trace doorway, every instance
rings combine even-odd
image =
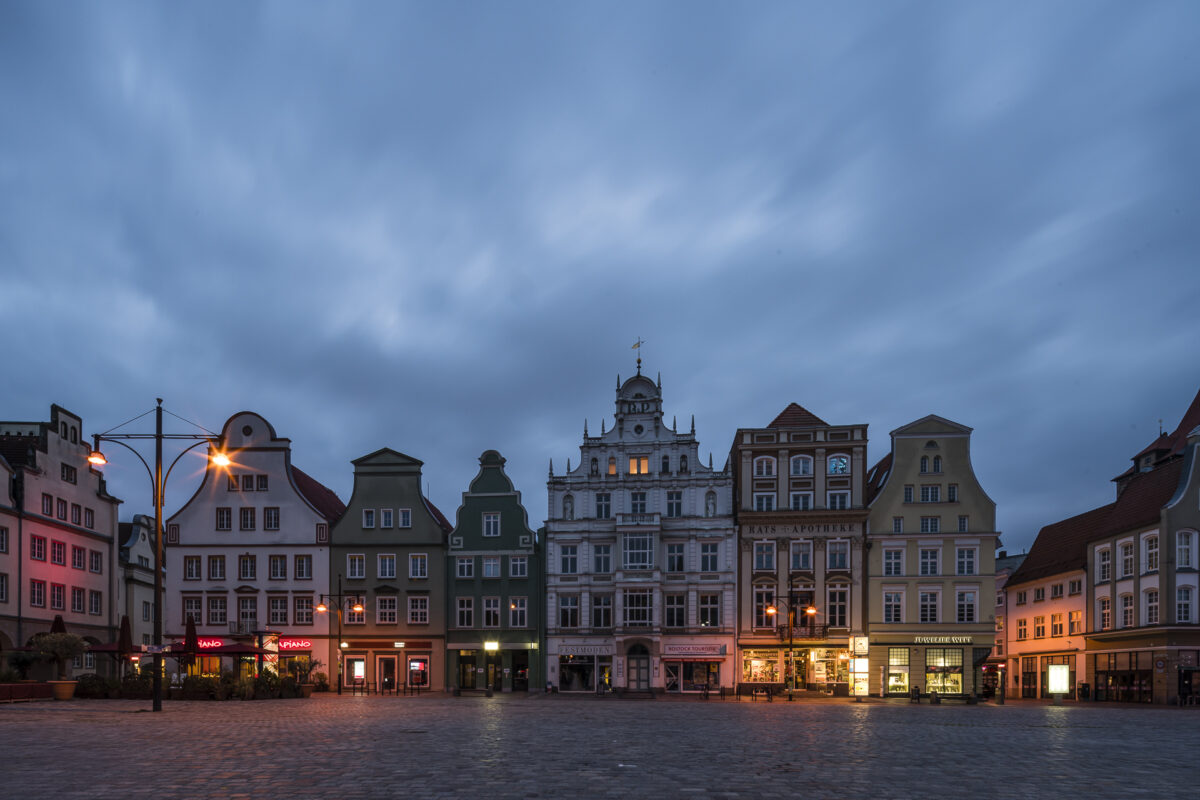
[[[397,685],[396,683],[397,673],[397,657],[394,655],[386,655],[377,657],[377,685],[379,693],[395,693]]]
[[[627,688],[632,691],[650,691],[650,656],[646,646],[638,644],[628,648],[628,675]]]

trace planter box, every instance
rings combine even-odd
[[[72,680],[62,680],[58,681],[47,681],[51,689],[55,700],[70,700],[74,697],[76,685],[76,681]]]

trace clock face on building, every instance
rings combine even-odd
[[[828,474],[833,475],[841,475],[848,474],[849,470],[848,458],[844,456],[834,456],[829,459],[828,464]]]

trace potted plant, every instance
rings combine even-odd
[[[56,664],[58,680],[48,681],[53,687],[55,700],[70,700],[74,694],[76,681],[67,679],[66,661],[81,655],[86,651],[86,642],[81,636],[69,633],[44,633],[33,636],[33,646],[48,659]]]
[[[29,671],[35,665],[45,660],[44,655],[40,652],[25,650],[16,650],[8,653],[8,662],[10,666],[19,673],[19,680],[24,681],[29,681]]]
[[[305,659],[293,660],[288,668],[298,684],[303,698],[310,697],[315,687],[312,678],[313,672],[322,665],[318,659]]]

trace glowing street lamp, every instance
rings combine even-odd
[[[162,711],[162,608],[163,588],[162,584],[163,558],[163,507],[165,486],[173,468],[185,454],[205,443],[216,450],[209,455],[210,462],[224,468],[230,465],[230,459],[221,449],[221,436],[196,425],[205,434],[164,434],[162,399],[157,397],[155,433],[151,434],[111,433],[129,422],[100,434],[93,434],[94,445],[86,460],[97,467],[107,464],[107,459],[100,449],[100,441],[118,444],[133,452],[146,469],[151,480],[155,515],[155,545],[153,627],[154,662],[153,667],[153,712]],[[195,442],[179,453],[163,473],[163,441],[167,440],[190,440]],[[153,470],[138,450],[125,442],[132,440],[154,440],[155,454]],[[151,412],[147,412],[129,421],[135,421]]]
[[[794,631],[796,607],[796,598],[794,592],[789,592],[788,601],[782,601],[789,611],[788,626],[788,658],[790,663],[788,693],[788,700],[791,701],[795,686],[796,674],[794,656]],[[811,604],[802,609],[811,622],[817,613],[817,609]],[[774,617],[778,612],[778,608],[772,603],[765,610],[767,615]]]
[[[358,593],[343,593],[341,581],[339,580],[338,593],[326,594],[321,594],[315,610],[320,613],[325,613],[329,612],[331,601],[335,604],[337,619],[337,638],[338,642],[337,661],[337,694],[342,695],[343,673],[343,657],[342,652],[348,645],[342,638],[343,609],[347,608],[354,613],[362,613],[365,609]]]

